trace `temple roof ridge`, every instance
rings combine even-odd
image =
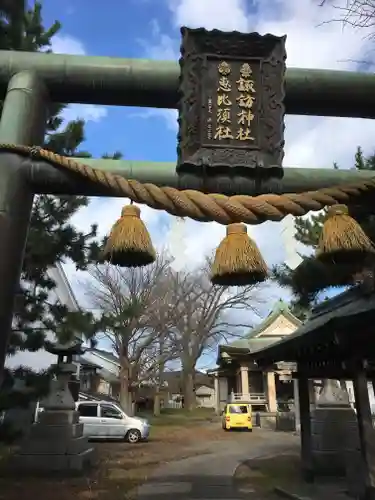
[[[269,313],[259,324],[254,327],[245,335],[243,339],[254,339],[268,327],[281,315],[285,317],[297,326],[301,325],[301,322],[291,311],[288,304],[282,299],[275,302],[272,308]]]

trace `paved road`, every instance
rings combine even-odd
[[[218,500],[236,500],[242,498],[233,487],[233,474],[239,464],[248,459],[276,454],[298,446],[298,437],[285,433],[279,433],[269,430],[254,429],[253,433],[233,433],[233,439],[202,444],[202,451],[206,453],[201,456],[196,456],[164,465],[155,471],[148,481],[138,489],[138,500],[175,500],[177,495],[179,499],[184,500],[196,499],[203,500],[213,499]]]

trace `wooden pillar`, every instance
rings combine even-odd
[[[240,367],[241,387],[241,393],[244,394],[249,394],[250,392],[249,388],[249,384],[248,367],[246,366],[242,366]]]
[[[268,411],[273,413],[277,411],[276,385],[275,382],[275,373],[272,371],[267,371],[266,374],[267,399],[268,407]]]
[[[300,423],[300,413],[299,398],[298,379],[294,378],[296,379],[293,379],[293,390],[294,404],[295,418],[295,422],[296,432],[300,432],[301,428]]]
[[[220,406],[221,397],[220,399],[220,389],[219,376],[217,372],[215,375],[214,381],[215,401],[215,411],[216,415],[220,415],[221,411]]]
[[[369,399],[367,379],[365,370],[362,363],[356,369],[353,380],[353,386],[354,392],[359,434],[360,443],[364,469],[365,492],[363,500],[375,500],[375,433],[372,424],[372,419]]]
[[[301,452],[302,472],[305,481],[312,483],[314,479],[313,470],[312,444],[311,433],[311,426],[310,403],[310,392],[309,381],[307,377],[300,373],[299,372],[298,383],[299,415],[300,419]]]

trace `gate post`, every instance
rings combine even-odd
[[[2,153],[0,157],[0,385],[3,379],[4,365],[11,328],[15,294],[18,287],[34,194],[27,179],[27,172],[10,154]],[[44,138],[48,108],[48,96],[43,83],[31,72],[22,72],[13,76],[9,83],[0,122],[0,143],[8,143],[28,146],[33,145],[42,145]]]

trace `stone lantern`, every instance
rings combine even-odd
[[[77,368],[73,363],[73,356],[84,353],[81,341],[75,340],[64,344],[47,342],[45,347],[48,352],[57,356],[57,362],[53,367],[56,377],[51,383],[49,396],[44,400],[44,410],[38,415],[38,422],[33,425],[29,434],[21,444],[19,451],[14,457],[15,465],[20,468],[31,471],[60,472],[75,472],[83,470],[88,465],[92,465],[95,460],[95,450],[83,435],[83,424],[79,423],[79,415],[75,408],[75,402],[69,386],[72,382],[72,377]]]
[[[51,391],[44,404],[45,409],[49,408],[51,409],[60,404],[66,405],[66,409],[75,409],[75,403],[78,399],[79,382],[75,375],[76,371],[76,367],[73,363],[73,356],[83,354],[85,350],[82,347],[82,342],[78,339],[64,344],[56,343],[46,342],[45,347],[46,351],[57,356],[57,364],[52,365],[57,378],[51,382]],[[58,398],[63,398],[60,403]]]

